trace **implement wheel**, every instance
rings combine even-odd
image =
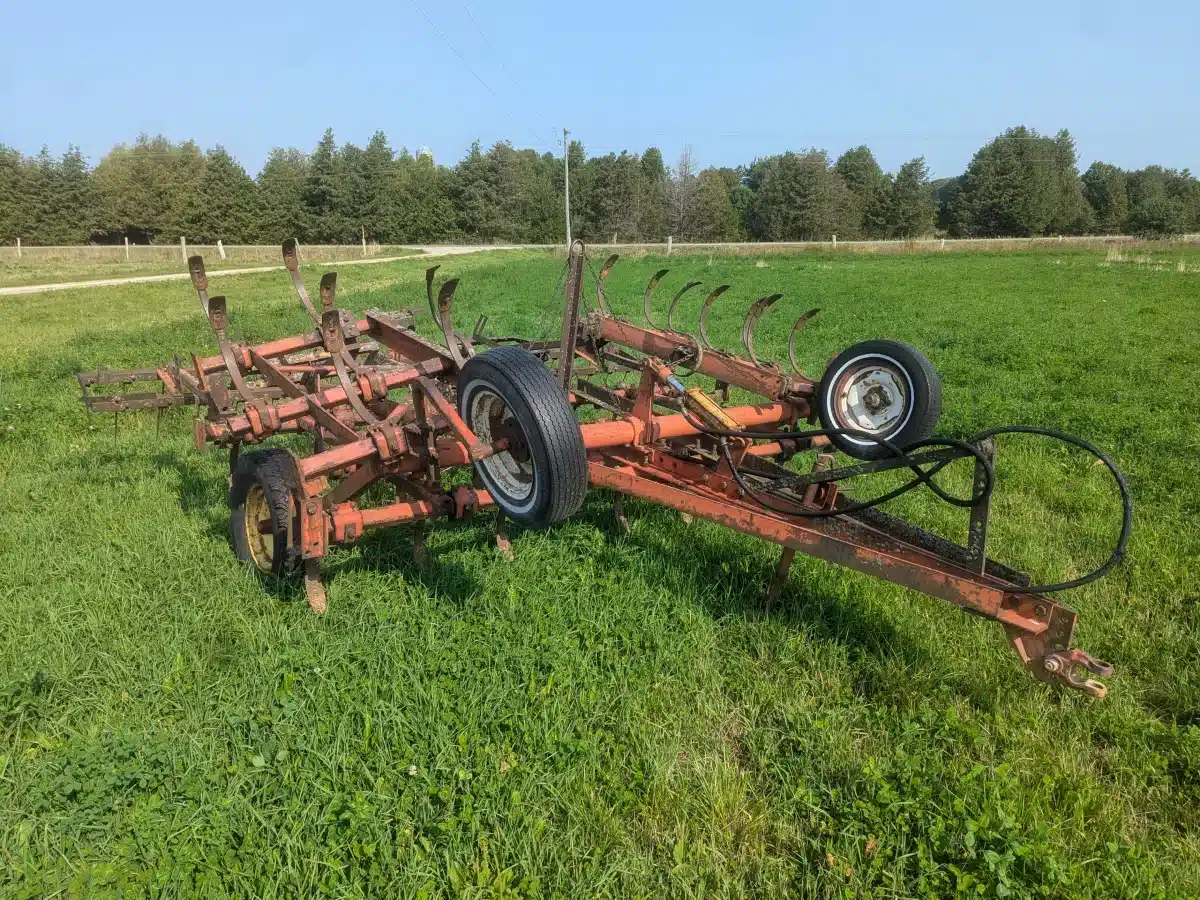
[[[507,438],[510,448],[473,464],[477,475],[505,515],[523,525],[536,528],[547,526],[575,514],[582,504],[588,485],[586,453],[579,424],[564,392],[541,360],[522,347],[502,346],[472,357],[462,368],[457,383],[459,413],[484,444]]]
[[[228,500],[231,511],[231,539],[237,558],[252,566],[263,575],[282,575],[297,559],[292,538],[296,513],[296,483],[292,455],[283,449],[273,448],[243,454],[239,459],[232,475]]]
[[[824,428],[856,431],[886,439],[901,448],[932,436],[940,415],[941,403],[941,382],[933,366],[921,352],[905,344],[889,340],[867,340],[846,349],[831,362],[819,385],[816,398],[818,415]],[[891,456],[891,451],[875,440],[834,433],[829,440],[840,450],[858,459],[873,460]]]

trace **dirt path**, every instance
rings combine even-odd
[[[64,290],[103,287],[141,283],[186,280],[191,276],[186,272],[124,277],[119,278],[4,287],[0,287],[0,296],[22,295]],[[388,263],[406,259],[466,254],[486,251],[519,249],[514,245],[494,245],[482,246],[454,245],[450,246],[426,246],[414,248],[420,252],[402,256],[359,259],[354,259],[325,263],[320,265],[341,267],[353,265]],[[238,275],[285,270],[285,265],[274,265],[212,270],[207,273],[209,277]]]

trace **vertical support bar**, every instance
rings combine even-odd
[[[568,252],[573,245],[571,230],[569,190],[569,133],[568,129],[564,127],[563,131],[564,153],[564,190],[565,212],[566,238]]]
[[[991,495],[990,490],[980,501],[971,507],[968,541],[968,551],[973,569],[981,574],[985,572],[986,560],[986,548]],[[980,460],[976,458],[973,483],[973,495],[981,495],[987,486],[987,472]],[[981,441],[978,446],[983,458],[994,467],[995,451],[993,438]]]
[[[784,547],[773,579],[769,588],[767,599],[767,608],[770,612],[778,601],[788,576],[796,551],[789,547]]]
[[[507,534],[505,523],[505,515],[502,509],[498,505],[495,520],[495,531],[496,547],[499,554],[504,558],[511,561],[514,557],[511,542]]]
[[[560,347],[557,378],[565,393],[570,391],[577,337],[579,315],[583,282],[583,270],[585,259],[584,247],[582,241],[577,241],[571,244],[568,261],[568,275],[565,292],[566,301],[564,311],[562,337]]]

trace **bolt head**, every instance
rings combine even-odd
[[[1056,674],[1061,671],[1062,667],[1061,661],[1057,657],[1053,657],[1045,660],[1043,663],[1044,670],[1050,674]]]

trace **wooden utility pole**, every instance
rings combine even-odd
[[[572,245],[570,214],[569,187],[569,133],[568,129],[564,127],[563,131],[564,139],[564,183],[565,205],[566,235],[566,243],[569,252]]]

